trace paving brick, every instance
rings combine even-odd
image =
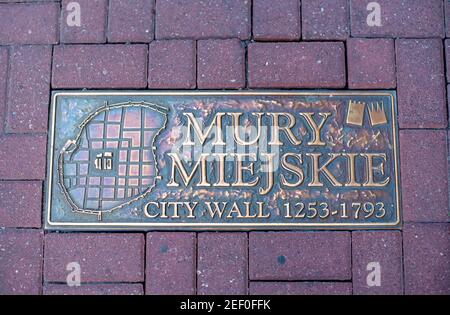
[[[352,295],[352,284],[349,282],[267,282],[261,281],[255,282],[253,280],[250,284],[250,294],[253,295]]]
[[[70,234],[58,234],[52,233],[45,236],[45,244],[44,279],[48,282],[56,282],[65,281],[68,273],[66,269],[67,265],[72,262],[76,262],[80,264],[81,274],[81,283],[86,282],[140,282],[144,280],[144,235],[135,233],[125,234],[102,233]]]
[[[440,37],[444,37],[444,27],[443,4],[442,0],[431,0],[427,1],[419,0],[377,0],[380,6],[381,14],[381,26],[371,26],[367,23],[368,15],[372,13],[371,19],[373,16],[374,9],[369,7],[368,11],[368,4],[373,0],[350,0],[351,14],[351,34],[355,37],[404,37],[409,38]]]
[[[23,3],[0,4],[0,45],[9,44],[54,44],[58,43],[59,3]]]
[[[0,179],[15,179],[19,180],[26,179],[39,179],[43,180],[45,178],[46,156],[46,136],[42,135],[2,135],[0,138]]]
[[[147,45],[70,45],[68,46],[55,46],[52,77],[52,84],[53,88],[142,88],[147,86]]]
[[[65,284],[48,284],[44,285],[43,290],[43,295],[143,295],[143,288],[142,284],[116,283],[112,284],[83,284],[78,287],[70,287]]]
[[[346,232],[251,232],[249,239],[249,274],[251,280],[347,280],[351,279],[351,244],[350,233]]]
[[[149,46],[149,63],[148,84],[149,88],[164,89],[188,89],[195,88],[196,84],[196,45],[195,41],[185,40],[162,40],[160,41],[153,41]]]
[[[6,95],[7,88],[8,66],[8,49],[5,47],[0,47],[0,133],[3,131],[4,127],[6,108]]]
[[[345,87],[346,82],[345,49],[343,43],[329,42],[304,42],[300,43],[251,43],[248,47],[248,79],[249,87],[256,88],[339,88]]]
[[[445,130],[440,131],[434,130],[401,130],[400,135],[401,186],[402,193],[403,215],[404,220],[408,222],[445,222],[449,220],[448,203],[448,194],[447,141],[447,135]]]
[[[59,2],[62,0],[0,0],[0,3],[18,3],[35,2]]]
[[[109,2],[108,28],[107,37],[109,42],[149,42],[153,39],[154,9],[154,0],[137,0],[133,1],[111,0]]]
[[[236,37],[243,40],[250,38],[251,29],[250,12],[251,1],[247,0],[210,0],[202,1],[180,0],[158,0],[156,3],[156,39],[183,38],[192,38],[196,39],[205,38],[225,38]]]
[[[445,42],[445,52],[446,66],[447,78],[447,82],[450,82],[450,72],[449,74],[450,68],[450,40],[448,39],[446,39]]]
[[[146,294],[159,294],[163,295],[170,294],[182,294],[193,295],[196,291],[196,237],[195,233],[152,232],[147,235],[147,239],[146,262],[147,266],[146,271]]]
[[[415,223],[413,224],[405,224],[403,232],[404,259],[405,285],[405,294],[450,294],[450,270],[449,266],[450,256],[450,225],[446,223]]]
[[[198,60],[197,64],[198,74],[197,80],[198,88],[204,89],[225,88],[240,88],[245,87],[245,50],[241,43],[238,39],[230,39],[228,40],[202,40],[198,41]]]
[[[397,231],[358,231],[352,233],[352,243],[353,293],[366,295],[369,294],[403,294],[403,285],[402,246],[402,239],[401,232]],[[380,286],[368,286],[367,279],[368,275],[373,271],[373,267],[368,266],[371,263],[378,263],[380,268]]]
[[[447,86],[447,104],[450,104],[450,84],[448,85]],[[446,106],[448,107],[448,113],[447,113],[449,120],[450,118],[450,106]]]
[[[352,39],[347,39],[348,84],[350,89],[388,89],[396,87],[395,58],[394,40],[390,39]]]
[[[246,233],[208,233],[198,233],[198,256],[197,279],[197,294],[203,294],[224,295],[247,294],[247,237]]]
[[[0,227],[22,227],[37,228],[41,227],[41,215],[42,209],[41,205],[42,201],[42,182],[35,181],[19,182],[0,182]]]
[[[396,41],[397,86],[398,90],[399,123],[401,128],[443,128],[447,127],[447,115],[445,93],[445,84],[444,71],[443,50],[442,41],[438,39],[401,39]]]
[[[60,25],[60,39],[62,43],[104,43],[106,39],[107,8],[108,4],[108,0],[78,0],[75,2],[79,4],[79,10],[73,6],[74,1],[70,0],[63,0],[61,5],[62,7],[62,19]],[[73,15],[79,11],[80,17],[79,25],[73,25]]]
[[[444,1],[445,7],[445,17],[446,33],[446,37],[450,37],[450,2],[448,1]]]
[[[349,9],[348,0],[336,0],[332,1],[326,0],[302,0],[302,27],[303,39],[308,40],[345,40],[349,35]]]
[[[10,64],[8,86],[6,128],[7,132],[18,132],[22,133],[31,132],[47,132],[48,112],[52,50],[51,46],[34,46],[16,46],[11,49],[10,58]]]
[[[266,40],[270,41],[279,40],[296,40],[300,39],[301,35],[300,10],[300,0],[281,0],[277,1],[265,0],[255,0],[253,3],[253,38],[257,40]]]
[[[0,295],[34,294],[40,294],[42,290],[42,245],[43,232],[38,230],[12,229],[0,230]]]

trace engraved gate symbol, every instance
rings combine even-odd
[[[158,179],[158,165],[155,155],[155,142],[156,138],[166,126],[168,109],[155,104],[143,102],[129,102],[103,106],[89,115],[79,126],[80,130],[76,138],[67,141],[58,158],[58,174],[59,184],[66,199],[74,212],[97,215],[100,221],[103,214],[117,210],[144,197],[152,191]]]

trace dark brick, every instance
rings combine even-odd
[[[249,87],[256,88],[339,88],[344,87],[346,83],[345,62],[345,51],[343,43],[329,42],[303,42],[301,43],[251,43],[248,47],[248,76]]]
[[[401,39],[396,41],[397,82],[398,92],[399,123],[401,128],[443,128],[447,127],[447,115],[445,93],[445,86],[443,52],[442,41],[438,39]]]
[[[381,26],[369,26],[367,23],[367,17],[373,10],[367,10],[367,5],[373,0],[350,0],[351,14],[351,32],[352,36],[367,37],[407,37],[411,38],[434,37],[444,37],[444,29],[443,4],[441,0],[431,0],[427,1],[419,0],[377,0],[376,2],[380,4],[381,10]]]
[[[347,0],[336,0],[332,1],[326,0],[302,0],[302,27],[303,39],[308,40],[345,40],[349,35],[349,9]]]
[[[42,135],[4,135],[0,137],[0,179],[15,179],[19,180],[26,179],[38,179],[42,180],[45,178],[46,156],[46,136]]]
[[[253,295],[352,295],[352,284],[349,282],[264,282],[262,281],[256,282],[251,281],[250,284],[250,294]]]
[[[143,288],[142,284],[116,283],[112,284],[83,284],[78,287],[71,287],[65,284],[48,284],[44,285],[43,290],[43,295],[143,295]]]
[[[449,266],[450,256],[450,225],[446,223],[415,223],[413,224],[405,224],[403,232],[404,259],[405,285],[405,294],[439,294],[450,295],[450,270]]]
[[[249,240],[249,274],[251,280],[347,280],[351,279],[351,246],[350,233],[346,232],[251,232]]]
[[[300,10],[300,0],[281,0],[277,1],[265,0],[255,0],[253,3],[253,38],[257,40],[266,40],[270,41],[277,40],[296,40],[300,39],[301,35]]]
[[[245,87],[245,50],[241,43],[238,39],[230,39],[228,40],[202,40],[198,41],[198,64],[197,62],[198,75],[197,80],[198,88],[208,89],[221,88],[240,88]]]
[[[68,21],[69,15],[74,12],[74,7],[68,7],[69,4],[74,2],[71,0],[62,0],[62,18],[60,26],[61,38],[61,42],[66,43],[104,43],[106,40],[106,35],[107,7],[108,3],[107,0],[79,0],[75,1],[80,4],[80,26],[69,26]]]
[[[401,186],[402,190],[403,210],[403,217],[405,221],[422,222],[445,222],[449,220],[448,205],[448,180],[446,131],[428,130],[401,130],[400,135]]]
[[[384,89],[395,88],[396,84],[395,61],[395,54],[394,41],[391,39],[352,39],[347,39],[348,80],[349,88],[354,89],[372,89],[377,88]]]
[[[51,46],[16,46],[11,49],[8,86],[6,128],[7,132],[46,132],[47,129],[51,67],[52,50]]]
[[[80,264],[81,270],[81,282],[140,282],[144,280],[144,236],[141,234],[118,234],[94,233],[78,234],[74,233],[70,234],[56,234],[52,233],[45,236],[45,244],[44,279],[49,282],[56,282],[65,281],[68,274],[66,268],[69,263],[76,262]]]
[[[195,88],[196,84],[196,46],[195,41],[185,40],[162,40],[160,41],[153,41],[149,46],[149,63],[148,84],[149,88],[172,89],[188,89]]]
[[[4,230],[0,230],[0,294],[4,295],[31,294],[35,295],[41,293],[42,289],[42,253],[43,243],[42,245],[43,232],[38,230],[27,230],[8,229]]]
[[[196,291],[196,237],[195,233],[152,232],[147,234],[146,269],[146,294],[158,294],[162,295],[171,294],[184,294],[193,295]]]
[[[108,31],[107,37],[109,42],[149,42],[153,39],[154,9],[154,0],[135,0],[133,1],[109,0]]]
[[[358,231],[352,233],[352,253],[353,283],[353,290],[354,294],[386,294],[390,295],[403,293],[403,286],[402,249],[402,237],[399,231]],[[368,264],[372,262],[379,263],[380,269],[380,286],[373,286],[369,287],[367,284],[367,277],[372,269],[367,270]]]
[[[198,233],[198,251],[197,290],[198,294],[228,295],[243,294],[247,294],[247,237],[246,233]]]
[[[196,39],[205,38],[225,38],[236,37],[243,40],[250,38],[250,11],[251,1],[247,0],[210,0],[202,1],[180,0],[158,0],[156,3],[156,39],[181,38],[192,38]]]
[[[58,37],[59,3],[48,3],[16,4],[10,4],[0,4],[0,45],[9,44],[54,44],[58,43]]]
[[[42,183],[28,181],[26,182],[0,182],[0,227],[22,227],[37,228],[41,227],[41,215],[42,209],[41,205],[42,201]]]
[[[0,47],[0,133],[3,131],[4,127],[6,112],[6,93],[7,88],[8,66],[8,51],[6,47]]]
[[[52,82],[53,88],[139,88],[146,87],[147,83],[147,45],[70,45],[68,46],[56,46],[54,50],[54,56]]]

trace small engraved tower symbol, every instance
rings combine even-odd
[[[347,112],[346,123],[354,125],[361,126],[363,125],[364,115],[365,103],[363,102],[357,102],[350,100],[348,104],[348,108]]]
[[[96,157],[94,164],[95,164],[96,169],[101,170],[111,170],[112,168],[112,156],[113,156],[112,152],[104,152],[106,153],[97,154]]]
[[[368,109],[371,123],[372,126],[382,125],[387,123],[387,120],[386,115],[384,110],[384,106],[383,102],[379,103],[380,102],[373,102],[375,103],[371,103]]]

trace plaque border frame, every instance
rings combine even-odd
[[[53,90],[51,97],[46,163],[47,167],[46,173],[44,197],[44,229],[52,231],[165,231],[169,230],[176,231],[242,231],[263,230],[267,231],[286,230],[363,230],[386,229],[402,229],[402,216],[400,182],[399,138],[396,90],[287,90],[273,90],[269,89],[259,90],[241,90],[235,91],[227,90],[115,90]],[[396,222],[341,223],[290,223],[284,222],[262,223],[226,223],[222,222],[200,223],[188,223],[184,222],[174,223],[160,222],[146,223],[128,222],[57,222],[51,220],[51,204],[53,172],[54,148],[57,97],[62,96],[115,96],[123,96],[236,96],[331,96],[335,95],[342,96],[388,96],[390,99],[393,141],[393,151],[395,171],[396,217]]]

